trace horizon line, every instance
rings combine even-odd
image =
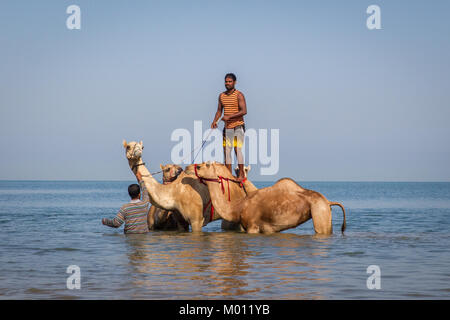
[[[134,179],[127,180],[119,179],[99,179],[101,180],[95,179],[0,179],[0,182],[9,182],[20,181],[27,182],[25,181],[40,182],[127,182],[134,181]],[[450,183],[450,180],[441,181],[431,180],[300,180],[289,178],[297,182],[299,181],[306,182],[376,182],[409,183]],[[275,180],[250,180],[253,182],[275,182],[284,178],[279,178]]]

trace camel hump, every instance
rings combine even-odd
[[[306,190],[300,186],[297,182],[290,178],[287,177],[283,178],[282,178],[277,181],[276,184],[281,184],[292,185],[292,187],[296,187],[303,191],[304,190]]]

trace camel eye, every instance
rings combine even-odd
[[[130,146],[127,146],[126,149],[129,150],[130,148]]]
[[[169,172],[170,170],[170,168],[165,169],[166,172]]]

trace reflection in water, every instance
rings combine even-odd
[[[250,235],[236,232],[204,233],[153,232],[146,235],[126,235],[127,252],[132,283],[129,285],[139,289],[136,297],[155,299],[208,299],[232,298],[251,299],[272,299],[271,292],[276,298],[287,299],[322,299],[324,290],[314,290],[312,283],[323,286],[330,281],[329,270],[321,264],[321,259],[327,259],[328,251],[332,237],[301,236],[293,234],[280,233],[271,235]],[[270,248],[270,254],[266,253],[268,245]]]

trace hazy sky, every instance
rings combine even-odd
[[[124,155],[121,139],[145,141],[144,160],[151,171],[159,170],[159,163],[169,163],[171,150],[176,143],[170,140],[171,133],[179,127],[193,131],[194,119],[203,121],[204,129],[210,125],[217,107],[217,95],[224,90],[223,77],[228,72],[234,72],[238,78],[237,88],[245,94],[248,110],[245,120],[247,128],[280,129],[280,170],[276,176],[260,176],[256,165],[249,176],[254,180],[272,180],[287,176],[299,180],[384,181],[450,181],[450,44],[449,1],[242,1],[187,0],[181,1],[61,1],[33,1],[1,0],[0,8],[0,179],[129,180],[133,178]],[[367,7],[375,3],[381,7],[381,30],[370,30],[366,27]],[[68,30],[66,9],[71,3],[81,7],[81,30]]]

